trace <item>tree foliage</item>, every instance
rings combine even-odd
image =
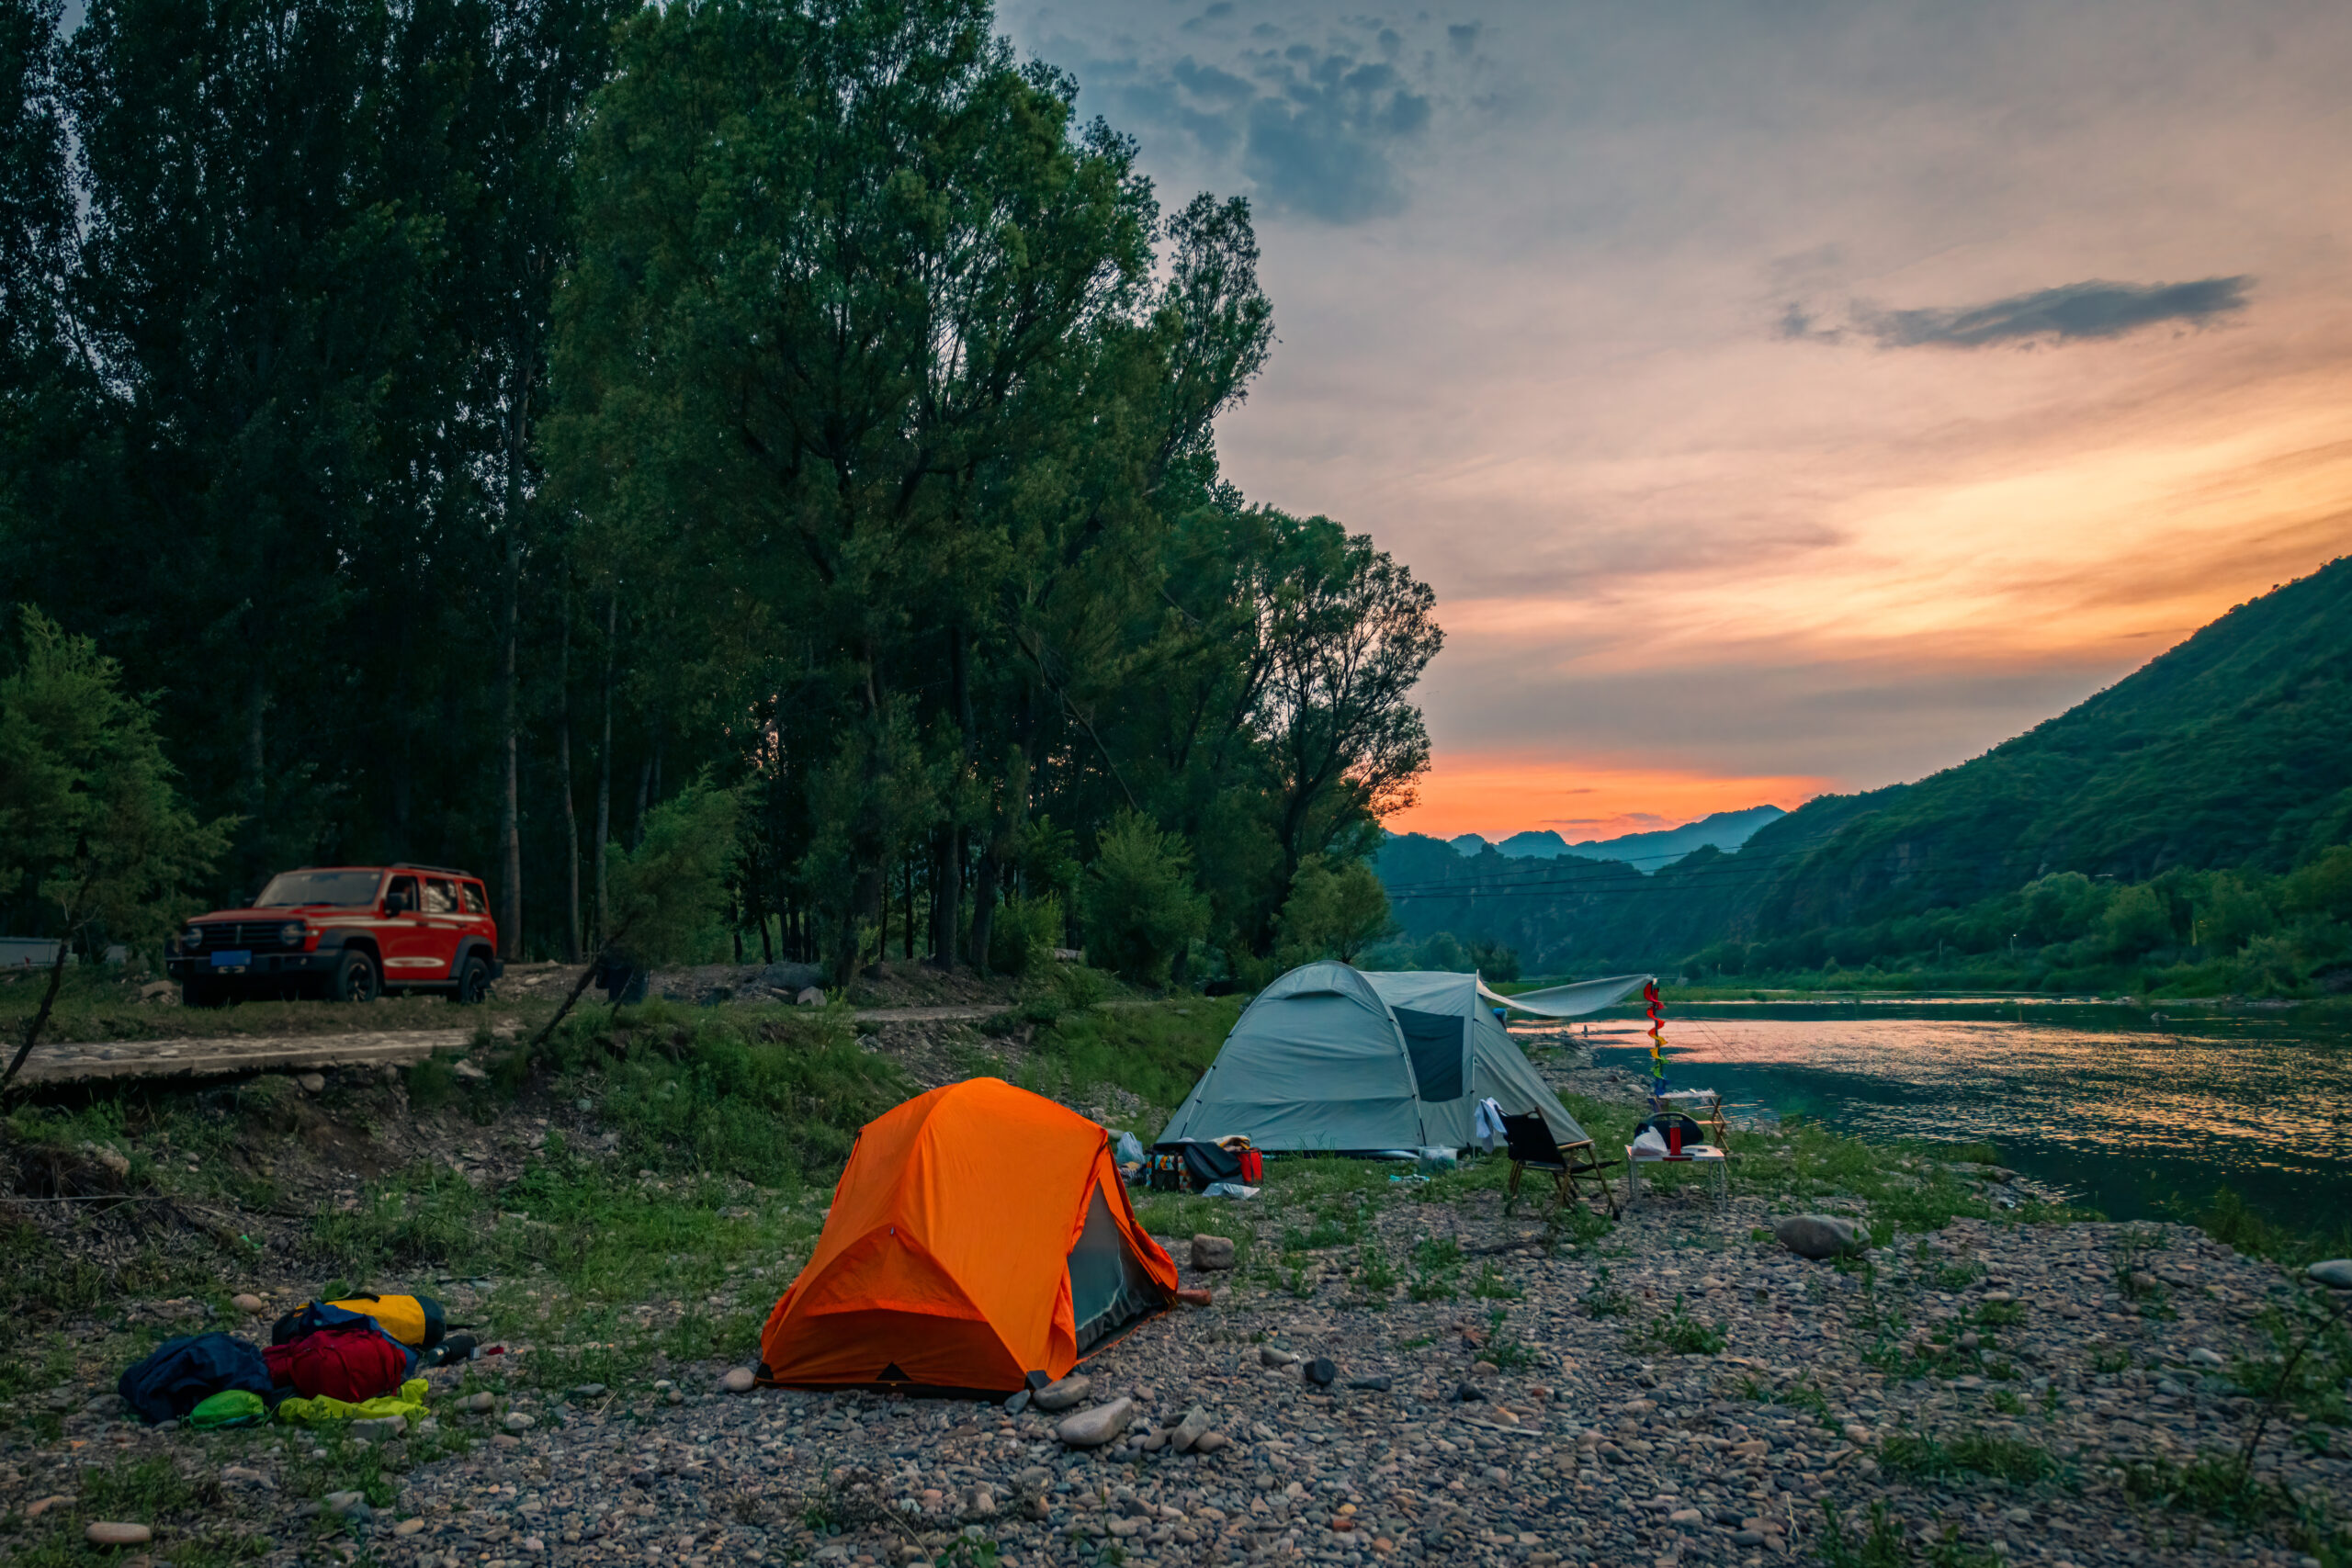
[[[1216,969],[1263,959],[1301,864],[1363,854],[1378,818],[1408,800],[1429,751],[1411,689],[1441,642],[1430,594],[1404,567],[1332,521],[1250,505],[1218,472],[1214,429],[1267,361],[1273,329],[1247,203],[1205,194],[1163,212],[1125,136],[1077,115],[1069,78],[1012,56],[980,0],[96,0],[69,38],[57,0],[0,0],[1,590],[31,594],[157,694],[156,731],[202,811],[240,819],[209,892],[230,899],[285,863],[415,857],[488,869],[508,953],[593,951],[619,928],[625,864],[694,778],[741,793],[724,925],[732,941],[850,972],[891,953],[969,964],[1065,944],[1082,904],[1074,864],[1135,814],[1182,841]]]
[[[0,680],[0,900],[33,901],[32,922],[59,940],[46,993],[0,1083],[12,1079],[39,1038],[71,948],[78,943],[94,958],[110,942],[152,942],[182,913],[186,886],[207,872],[225,846],[229,822],[199,822],[180,798],[146,705],[121,690],[119,669],[86,638],[69,636],[35,609],[21,610],[21,655],[16,668]]]

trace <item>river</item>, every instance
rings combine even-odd
[[[2266,1217],[2302,1229],[2337,1230],[2352,1213],[2352,1038],[2259,1019],[2100,1024],[1932,1016],[1955,1010],[1920,1007],[1928,1016],[1740,1016],[1720,1007],[1666,1020],[1670,1078],[1677,1086],[1716,1089],[1738,1114],[1804,1115],[1867,1139],[1897,1137],[1992,1143],[2007,1165],[2117,1220],[2189,1217],[2226,1184]],[[1592,1028],[1597,1065],[1647,1074],[1649,1054],[1640,1027],[1614,1021]]]

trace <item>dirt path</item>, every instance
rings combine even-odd
[[[281,1036],[222,1036],[102,1043],[55,1043],[37,1048],[19,1077],[23,1082],[53,1082],[150,1076],[201,1076],[232,1075],[268,1069],[305,1069],[413,1064],[440,1050],[463,1048],[474,1036],[470,1028]]]
[[[227,1076],[256,1071],[410,1065],[442,1050],[462,1049],[474,1038],[472,1028],[359,1032],[317,1034],[224,1036],[46,1043],[38,1049],[20,1075],[23,1081],[40,1083],[127,1077]],[[976,1021],[1003,1010],[1001,1007],[968,1003],[857,1010],[856,1020],[878,1024]]]
[[[879,1023],[933,1021],[976,1021],[990,1017],[1004,1010],[1001,1007],[969,1005],[933,1005],[856,1010],[853,1015],[857,1021]]]

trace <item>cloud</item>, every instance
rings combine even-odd
[[[1974,348],[2013,344],[2112,339],[2168,322],[2200,328],[2245,311],[2251,278],[2242,276],[2209,277],[2183,283],[2137,284],[2089,280],[1965,307],[1887,310],[1866,306],[1856,309],[1856,326],[1882,348],[1929,346]],[[1782,321],[1781,335],[1820,339],[1826,335],[1798,306],[1792,304]]]
[[[1388,152],[1390,144],[1418,137],[1430,121],[1430,99],[1406,85],[1394,66],[1385,62],[1359,64],[1351,55],[1336,51],[1295,66],[1283,65],[1271,72],[1282,91],[1258,98],[1249,106],[1242,167],[1272,204],[1339,225],[1400,211],[1406,197]]]
[[[1446,28],[1448,40],[1456,56],[1467,57],[1475,48],[1480,30],[1480,23],[1474,21],[1464,24],[1449,24]]]

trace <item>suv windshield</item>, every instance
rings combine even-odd
[[[368,870],[302,871],[275,875],[254,903],[255,908],[310,906],[368,907],[374,904],[381,873]]]

